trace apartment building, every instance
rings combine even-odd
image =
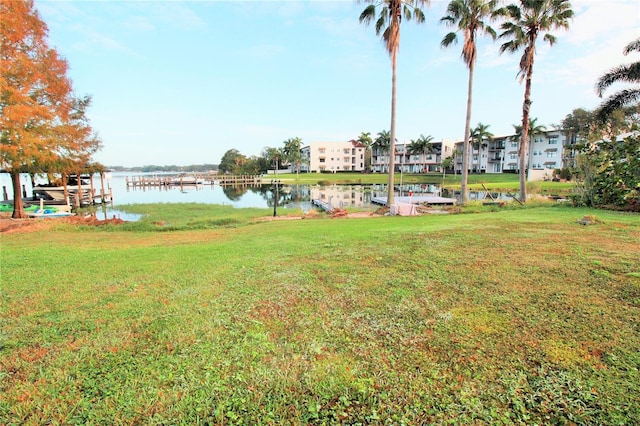
[[[394,161],[396,171],[400,171],[408,173],[442,172],[441,162],[452,155],[454,147],[453,142],[443,140],[430,142],[430,148],[424,153],[417,154],[411,152],[410,148],[411,142],[396,143]],[[373,172],[388,172],[389,164],[389,154],[388,149],[373,146],[371,167]]]
[[[301,148],[301,153],[304,160],[301,170],[307,172],[330,172],[355,171],[365,171],[365,156],[366,146],[356,141],[349,141],[347,142],[313,142]]]
[[[554,129],[533,136],[529,145],[526,161],[531,176],[539,176],[550,175],[554,169],[558,169],[570,166],[570,162],[575,156],[571,142],[563,131]],[[508,135],[485,140],[481,143],[471,147],[469,169],[470,173],[495,173],[510,172],[517,173],[519,169],[519,150],[520,142],[516,135]],[[462,154],[456,156],[455,167],[456,172],[462,172]],[[458,152],[463,153],[463,142],[459,141],[454,145]],[[565,147],[570,153],[565,152]]]

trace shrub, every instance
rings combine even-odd
[[[620,141],[614,139],[587,146],[577,159],[578,163],[579,173],[574,190],[573,199],[576,204],[588,206],[600,206],[605,205],[635,209],[640,208],[640,136],[632,136]]]

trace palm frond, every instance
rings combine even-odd
[[[629,89],[623,90],[610,97],[604,102],[599,107],[596,111],[596,117],[599,121],[604,123],[612,113],[618,109],[635,104],[640,103],[640,89],[636,88],[637,89]]]
[[[445,36],[441,42],[441,47],[445,48],[450,46],[452,44],[456,44],[458,40],[457,39],[457,35],[455,32],[451,32],[446,35]]]
[[[526,46],[520,60],[519,67],[520,82],[522,82],[524,78],[528,75],[529,71],[533,66],[535,54],[535,45],[526,45]]]
[[[456,20],[450,15],[448,15],[441,18],[440,21],[441,22],[445,23],[447,26],[451,26],[455,25]]]
[[[504,43],[500,46],[499,51],[501,53],[507,52],[512,53],[518,51],[520,47],[520,43],[515,40],[511,40],[509,41]]]
[[[375,29],[377,35],[381,35],[379,34],[381,33],[383,28],[385,28],[387,20],[385,11],[383,10],[380,14],[376,22]],[[383,40],[387,40],[386,39],[383,34]]]
[[[623,54],[626,55],[633,51],[637,51],[640,52],[640,38],[638,38],[627,45],[623,51]]]
[[[497,32],[491,26],[483,24],[482,22],[483,30],[486,34],[487,34],[494,40],[496,40],[497,36]]]
[[[402,14],[407,21],[411,20],[412,18],[412,9],[406,5],[404,5],[403,9]]]
[[[476,46],[471,34],[465,34],[465,40],[461,54],[466,63],[469,68],[473,62],[475,64],[476,56]]]
[[[520,21],[521,19],[522,14],[521,10],[518,6],[514,4],[507,5],[504,9],[506,13],[505,15],[515,21]]]
[[[596,93],[601,97],[606,89],[615,83],[619,82],[636,83],[640,83],[640,62],[619,66],[612,69],[601,77],[596,84]]]
[[[366,25],[370,24],[374,19],[376,15],[376,9],[375,5],[371,4],[366,7],[360,15],[359,20],[360,23],[364,23]]]
[[[548,33],[544,35],[543,40],[548,42],[550,46],[552,46],[556,43],[557,39],[554,35]]]
[[[418,23],[424,23],[426,19],[426,17],[424,13],[421,9],[414,9],[413,16],[414,14],[414,20]]]

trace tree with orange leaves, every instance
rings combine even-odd
[[[59,166],[74,161],[85,161],[99,146],[99,140],[94,136],[85,114],[90,98],[77,99],[73,96],[71,82],[67,76],[68,64],[58,53],[47,45],[47,27],[35,9],[32,0],[9,1],[0,0],[0,108],[0,159],[2,168],[6,169],[11,175],[14,198],[13,218],[25,218],[20,188],[20,173],[50,171],[54,164]]]

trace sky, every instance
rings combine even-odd
[[[358,18],[366,3],[353,1],[78,1],[36,0],[34,5],[49,28],[49,42],[70,64],[69,74],[77,96],[92,95],[93,102],[88,115],[104,146],[94,158],[106,166],[218,164],[225,153],[232,148],[247,156],[260,156],[265,147],[282,147],[286,138],[299,137],[305,143],[355,140],[363,131],[374,135],[390,128],[391,60],[374,27],[360,24]],[[621,54],[625,46],[640,35],[640,3],[636,0],[573,0],[574,17],[568,30],[554,30],[558,42],[551,48],[539,40],[534,66],[531,115],[550,128],[576,108],[594,109],[601,101],[593,90],[597,78],[614,66],[639,60],[636,56]],[[466,110],[468,71],[460,56],[462,42],[442,50],[440,40],[452,29],[441,23],[448,1],[432,0],[424,24],[403,21],[397,67],[397,139],[403,143],[424,135],[437,140],[462,140]],[[520,54],[499,54],[499,43],[485,37],[478,40],[478,56],[474,80],[472,125],[483,122],[495,136],[512,134],[521,117],[524,88],[517,76]]]

